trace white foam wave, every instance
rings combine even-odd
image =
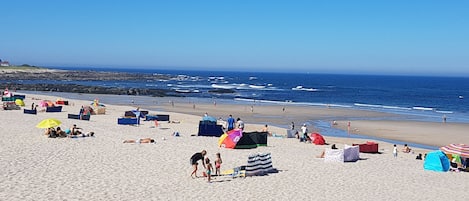
[[[452,114],[455,112],[451,111],[441,111],[437,110],[434,112],[438,113],[447,114]]]
[[[416,106],[411,108],[414,110],[427,111],[433,111],[434,109],[435,108],[423,107],[420,106]]]
[[[391,106],[383,105],[371,104],[355,103],[353,104],[356,106],[361,107],[378,108],[384,109],[399,110],[411,110],[411,108],[402,107],[396,106]]]

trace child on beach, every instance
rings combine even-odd
[[[218,153],[216,155],[217,158],[215,160],[215,169],[217,177],[219,174],[220,176],[220,169],[222,162],[221,155],[222,154]]]
[[[210,162],[210,159],[207,157],[205,160],[206,169],[206,173],[208,180],[209,184],[211,181],[211,173],[213,170],[213,168]]]
[[[396,159],[397,155],[397,148],[396,144],[394,144],[393,151],[393,155]]]

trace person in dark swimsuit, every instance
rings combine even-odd
[[[202,162],[203,166],[205,170],[205,166],[204,157],[207,153],[206,150],[201,151],[203,152],[198,152],[192,155],[190,159],[190,162],[193,168],[193,170],[191,174],[191,177],[196,176],[194,177],[198,177],[197,174],[197,169],[198,171],[197,165],[198,167],[198,162],[196,161],[202,160]]]

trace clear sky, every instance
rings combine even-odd
[[[441,1],[427,0],[348,0],[344,1],[324,0],[287,0],[283,1],[269,0],[255,0],[127,1],[84,0],[30,1],[17,0],[0,2],[0,59],[7,60],[14,64],[27,64],[45,66],[87,67],[190,68],[213,70],[272,71],[292,71],[317,73],[390,74],[458,75],[469,76],[469,1],[463,0]]]

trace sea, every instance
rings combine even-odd
[[[155,81],[151,80],[123,81],[91,81],[81,82],[54,80],[42,80],[38,81],[26,80],[19,80],[24,83],[73,83],[93,86],[168,89],[173,91],[174,95],[190,97],[210,101],[227,101],[241,104],[254,101],[267,104],[321,106],[383,112],[401,115],[408,119],[419,121],[441,122],[444,116],[448,122],[469,123],[469,77],[405,76],[383,75],[355,75],[333,74],[297,73],[248,72],[155,69],[115,68],[53,67],[57,69],[76,70],[113,71],[135,73],[172,75],[173,79]],[[209,93],[210,90],[230,89],[235,93]],[[318,127],[324,122],[317,122]]]

